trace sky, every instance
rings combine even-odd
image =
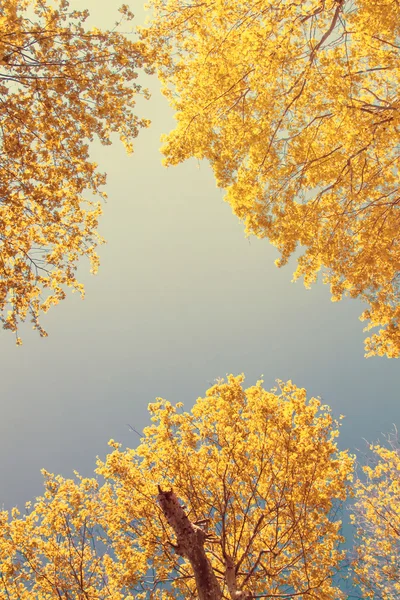
[[[138,102],[138,114],[153,121],[150,128],[142,131],[136,141],[134,154],[128,157],[119,141],[108,147],[93,143],[91,156],[108,175],[106,191],[108,196],[99,230],[108,242],[99,248],[101,265],[97,276],[89,275],[89,264],[83,260],[78,271],[87,293],[83,302],[77,294],[70,295],[41,319],[50,337],[42,339],[28,324],[21,326],[22,347],[16,347],[12,333],[0,330],[2,391],[0,429],[0,507],[22,506],[43,492],[41,469],[71,478],[75,469],[85,476],[92,476],[97,456],[105,458],[110,437],[131,448],[139,441],[126,424],[140,430],[149,423],[147,405],[157,397],[184,403],[187,410],[221,376],[244,373],[249,387],[262,377],[267,390],[274,386],[276,379],[290,380],[331,406],[334,416],[346,415],[338,444],[342,448],[366,450],[366,441],[375,441],[400,423],[400,373],[398,360],[382,358],[364,359],[362,323],[358,319],[364,307],[354,299],[332,304],[328,287],[318,283],[307,291],[301,282],[291,283],[294,261],[280,270],[273,264],[279,253],[265,240],[245,239],[243,226],[224,201],[224,191],[217,189],[208,163],[192,161],[167,169],[161,165],[160,136],[174,127],[173,115],[154,78],[140,76],[140,83],[151,88],[152,100]],[[90,9],[92,25],[105,28],[112,26],[118,15],[113,3],[90,0],[75,0],[71,6]],[[144,22],[144,13],[140,5],[130,4],[139,24]]]

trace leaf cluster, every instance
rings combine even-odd
[[[333,302],[345,296],[361,299],[367,306],[360,319],[367,322],[366,330],[377,327],[382,329],[365,340],[366,355],[400,356],[399,217],[399,148],[400,6],[395,0],[325,0],[295,1],[253,0],[249,2],[216,0],[183,3],[179,0],[150,0],[153,16],[149,26],[142,29],[142,37],[155,54],[155,63],[167,97],[175,112],[176,128],[164,137],[165,164],[173,165],[192,157],[208,160],[214,172],[217,184],[226,190],[226,198],[236,215],[244,221],[247,234],[267,238],[281,251],[277,266],[283,266],[297,249],[300,255],[294,279],[303,277],[306,287],[316,281],[319,272],[331,289]]]
[[[96,246],[104,241],[97,231],[98,219],[102,212],[100,202],[92,200],[85,193],[106,197],[101,189],[105,182],[105,176],[89,158],[89,144],[95,137],[103,144],[110,144],[112,135],[117,133],[129,152],[140,128],[148,126],[148,121],[138,118],[133,111],[137,94],[149,95],[135,82],[140,69],[150,70],[141,42],[131,40],[120,31],[120,25],[133,17],[126,7],[122,8],[121,18],[114,29],[106,31],[88,28],[85,23],[89,11],[70,11],[67,0],[6,0],[2,5],[0,20],[0,316],[4,328],[17,332],[19,322],[25,320],[28,314],[41,335],[47,335],[39,322],[39,315],[65,297],[67,287],[84,295],[83,285],[76,280],[77,261],[82,255],[90,259],[92,272],[96,272],[98,265]]]
[[[159,489],[173,489],[191,521],[204,531],[205,549],[222,591],[222,598],[230,598],[227,573],[233,568],[237,586],[255,598],[289,598],[294,596],[337,600],[345,597],[333,580],[343,561],[340,508],[348,493],[354,458],[346,451],[339,452],[336,445],[339,424],[332,420],[329,409],[316,398],[307,399],[306,391],[289,382],[279,382],[279,389],[266,391],[260,382],[248,389],[243,389],[243,376],[229,376],[226,382],[219,382],[197,401],[191,412],[181,412],[182,407],[160,399],[149,407],[153,423],[144,430],[140,445],[135,449],[120,450],[120,444],[110,440],[113,450],[104,461],[98,460],[97,475],[105,480],[102,486],[97,479],[68,480],[45,472],[46,492],[23,517],[15,511],[10,522],[3,512],[0,541],[0,596],[12,600],[32,598],[39,600],[58,598],[113,599],[198,598],[193,573],[187,560],[177,552],[174,533],[156,501]]]

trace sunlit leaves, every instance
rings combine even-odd
[[[158,485],[167,490],[173,488],[192,523],[201,522],[207,534],[205,548],[225,598],[229,597],[227,589],[227,565],[234,563],[238,588],[252,594],[283,598],[291,595],[338,600],[345,597],[333,580],[343,560],[341,525],[338,509],[346,498],[354,460],[347,452],[338,452],[335,440],[338,434],[338,423],[332,420],[329,409],[316,398],[307,399],[306,391],[288,382],[269,392],[264,389],[261,381],[246,390],[243,386],[243,377],[229,376],[226,382],[221,381],[199,398],[190,413],[160,398],[149,406],[152,424],[145,429],[139,447],[123,451],[117,441],[109,441],[113,450],[104,461],[98,461],[97,474],[106,480],[102,486],[97,479],[68,480],[45,473],[46,493],[30,508],[28,516],[20,517],[16,511],[10,523],[2,514],[0,543],[0,597],[7,590],[10,600],[33,598],[39,600],[60,598],[113,599],[198,598],[191,565],[174,551],[176,540],[157,503]]]
[[[147,126],[148,122],[135,116],[134,110],[136,94],[146,94],[136,82],[138,69],[146,67],[141,45],[120,32],[120,26],[106,31],[86,27],[87,11],[70,11],[67,0],[6,0],[2,4],[0,22],[0,317],[5,329],[16,331],[19,323],[29,316],[41,335],[47,335],[38,322],[39,315],[64,298],[68,287],[84,296],[83,286],[77,281],[75,272],[79,259],[84,256],[90,259],[92,273],[96,272],[99,264],[95,246],[104,241],[97,232],[98,219],[102,212],[100,202],[90,199],[93,194],[104,198],[105,177],[89,159],[89,142],[97,138],[104,144],[110,144],[112,134],[118,134],[128,151],[132,151],[132,142],[141,127]],[[133,17],[125,5],[121,10],[121,25]]]
[[[355,579],[362,589],[365,598],[382,598],[382,600],[391,600],[400,597],[400,453],[397,441],[393,436],[389,436],[389,448],[378,445],[371,445],[372,457],[367,466],[363,467],[363,476],[356,481],[356,501],[353,509],[352,519],[357,531],[356,538]]]
[[[166,94],[176,113],[177,127],[164,138],[165,163],[172,165],[191,157],[209,160],[218,185],[226,189],[226,198],[236,215],[245,222],[246,233],[268,238],[281,252],[280,265],[284,265],[297,247],[303,249],[294,278],[303,277],[306,285],[313,283],[322,269],[324,282],[330,284],[333,301],[346,296],[362,299],[368,306],[362,317],[368,328],[381,327],[380,332],[366,339],[366,356],[377,354],[392,357],[400,355],[400,299],[399,188],[398,182],[400,118],[399,102],[400,32],[400,6],[393,0],[311,0],[307,2],[260,0],[205,1],[183,3],[179,0],[150,0],[154,15],[149,27],[141,31],[144,39],[157,54],[156,61]]]

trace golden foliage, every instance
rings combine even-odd
[[[136,117],[133,110],[137,93],[144,93],[136,82],[137,69],[146,66],[141,42],[132,42],[118,30],[118,25],[134,18],[125,5],[121,8],[121,21],[110,31],[85,28],[88,11],[70,11],[67,0],[5,0],[2,4],[0,19],[0,180],[0,317],[4,328],[17,332],[19,323],[30,313],[34,326],[43,335],[47,335],[38,322],[39,314],[65,297],[65,286],[84,294],[83,286],[75,279],[76,263],[82,255],[90,259],[92,272],[96,272],[98,265],[96,245],[103,242],[96,230],[101,210],[100,204],[83,196],[86,190],[105,198],[101,188],[106,178],[89,159],[89,142],[96,137],[104,144],[111,144],[111,134],[117,133],[129,152],[140,127],[148,126],[148,121]]]
[[[384,600],[391,600],[400,597],[400,452],[396,441],[389,437],[390,447],[386,448],[379,445],[371,445],[370,449],[374,455],[368,466],[363,467],[365,478],[357,480],[355,485],[356,493],[356,500],[351,518],[357,529],[356,540],[356,557],[354,569],[356,582],[360,585],[364,598],[380,598]]]
[[[289,598],[293,593],[301,597],[338,600],[345,597],[332,581],[344,555],[338,544],[343,541],[337,509],[345,499],[353,467],[353,458],[346,452],[338,452],[335,441],[338,434],[338,423],[332,420],[329,409],[314,398],[307,400],[306,391],[288,382],[269,392],[263,389],[261,381],[251,388],[243,389],[243,376],[230,376],[207,391],[206,397],[199,398],[190,413],[161,399],[149,406],[153,424],[145,429],[139,448],[122,451],[119,444],[111,440],[112,453],[103,461],[98,461],[97,474],[106,480],[102,486],[94,479],[67,480],[46,473],[46,492],[23,518],[15,512],[10,522],[4,512],[0,525],[0,596],[13,600],[47,600],[59,598],[95,600],[110,598],[115,600],[198,598],[192,571],[188,562],[174,551],[175,541],[173,532],[156,501],[158,486],[175,491],[192,523],[199,522],[205,531],[205,549],[222,590],[222,598],[228,598],[227,574],[233,563],[238,588],[260,597]]]
[[[304,277],[305,286],[309,286],[322,270],[323,280],[331,285],[332,301],[347,296],[360,299],[369,306],[360,319],[369,321],[365,331],[375,327],[382,328],[366,340],[366,355],[400,356],[399,300],[400,242],[399,134],[400,129],[399,77],[400,71],[400,4],[394,0],[318,0],[298,1],[250,0],[207,0],[184,3],[179,0],[150,0],[154,15],[149,27],[142,30],[143,38],[157,54],[157,65],[165,93],[176,113],[177,126],[164,140],[165,163],[170,166],[191,157],[208,160],[213,168],[218,186],[227,189],[226,198],[236,215],[246,223],[246,233],[268,238],[280,251],[279,267],[284,265],[297,248],[303,250],[294,278]]]

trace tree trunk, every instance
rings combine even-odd
[[[190,562],[195,579],[199,600],[222,600],[222,594],[219,583],[216,577],[211,564],[205,552],[204,545],[206,534],[200,527],[192,523],[187,516],[181,506],[177,497],[173,491],[162,491],[158,485],[159,493],[157,499],[163,514],[174,531],[177,539],[177,544],[175,548],[176,553],[185,558]]]

